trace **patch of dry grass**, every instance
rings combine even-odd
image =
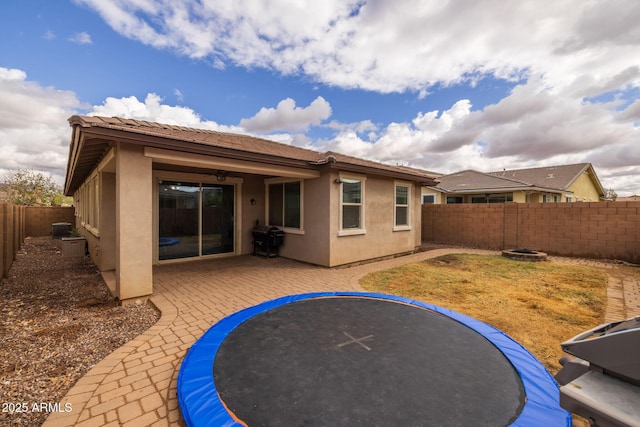
[[[370,274],[364,277],[360,283],[368,291],[392,294],[419,300],[448,308],[483,321],[503,331],[523,345],[544,364],[551,373],[556,373],[560,367],[558,360],[562,355],[560,343],[584,331],[604,322],[606,299],[607,275],[599,269],[590,267],[554,264],[549,262],[535,263],[515,261],[499,256],[485,256],[465,254],[454,254]]]

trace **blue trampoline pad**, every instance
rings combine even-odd
[[[415,426],[431,425],[446,426],[484,425],[499,426],[571,426],[571,415],[559,406],[559,391],[554,379],[528,351],[505,334],[484,323],[438,306],[394,296],[368,293],[318,293],[284,297],[243,310],[223,319],[207,331],[191,348],[183,361],[178,378],[178,399],[184,418],[188,426],[388,426],[392,425]]]

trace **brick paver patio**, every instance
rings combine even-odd
[[[467,252],[494,254],[499,252],[458,249],[438,249],[402,257],[346,268],[327,269],[280,258],[269,259],[247,256],[225,259],[161,265],[154,268],[154,294],[150,301],[163,313],[160,320],[146,332],[109,355],[77,382],[60,404],[71,403],[74,411],[67,413],[52,413],[44,426],[184,426],[176,395],[177,377],[181,361],[189,348],[210,326],[223,317],[244,308],[285,295],[326,291],[363,291],[357,282],[366,273],[455,252]],[[615,276],[611,276],[606,320],[613,321],[640,314],[640,283]],[[614,269],[615,265],[553,257],[552,261],[591,264]]]

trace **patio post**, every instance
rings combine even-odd
[[[116,167],[116,294],[120,301],[152,294],[152,238],[153,234],[152,225],[152,160],[144,156],[142,148],[119,142],[117,148]]]

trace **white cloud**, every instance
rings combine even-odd
[[[616,172],[638,164],[640,108],[637,99],[640,77],[638,54],[640,48],[640,1],[618,0],[614,6],[607,0],[525,0],[514,2],[495,0],[433,2],[407,0],[400,3],[377,0],[329,0],[303,3],[281,0],[266,3],[259,0],[205,2],[193,0],[170,2],[163,0],[74,0],[96,10],[116,32],[156,48],[169,49],[180,55],[203,59],[221,68],[227,65],[266,69],[283,74],[301,75],[313,82],[339,88],[372,90],[383,93],[412,91],[420,101],[439,88],[457,84],[475,85],[485,76],[512,81],[515,87],[503,100],[474,111],[470,100],[458,100],[449,110],[420,112],[404,123],[374,124],[366,120],[359,124],[321,123],[332,115],[329,103],[320,97],[310,107],[298,108],[292,99],[285,99],[276,107],[266,107],[239,124],[247,130],[260,133],[275,131],[299,132],[318,125],[335,130],[335,138],[316,142],[317,146],[385,161],[398,162],[408,159],[416,165],[438,170],[464,165],[494,169],[497,162],[503,167],[527,167],[550,162],[589,161],[617,183]],[[622,184],[629,189],[632,181],[640,191],[640,174]],[[272,137],[290,140],[283,133]]]
[[[94,115],[110,117],[122,117],[139,120],[152,121],[168,124],[213,130],[224,132],[243,132],[243,129],[233,126],[227,126],[219,124],[213,121],[203,120],[200,115],[190,108],[181,106],[172,106],[162,103],[163,99],[155,93],[149,93],[143,102],[139,100],[134,96],[119,98],[108,97],[102,105],[94,106],[88,115]]]
[[[616,120],[622,122],[631,121],[640,122],[640,99],[637,99],[630,105],[625,109],[616,115]]]
[[[323,126],[336,131],[343,132],[352,131],[359,134],[363,133],[367,133],[372,139],[376,137],[376,133],[379,127],[370,120],[364,120],[359,122],[351,123],[341,123],[335,120]]]
[[[93,43],[90,35],[86,32],[81,32],[75,34],[67,39],[70,41],[79,44],[91,44]]]
[[[74,0],[78,3],[83,3],[95,9],[110,26],[116,31],[127,37],[139,40],[144,43],[159,48],[169,47],[170,44],[166,37],[155,31],[152,25],[148,24],[142,19],[136,16],[137,13],[146,13],[148,14],[161,13],[164,8],[161,4],[154,5],[153,0],[149,1],[137,1],[128,5],[126,0],[119,0],[115,2],[106,2],[98,0]],[[178,2],[172,4],[177,7]]]
[[[0,67],[0,80],[7,81],[7,82],[12,81],[22,81],[26,80],[26,74],[24,71],[17,69],[9,69]]]
[[[242,120],[238,126],[228,126],[204,119],[195,111],[187,107],[168,105],[157,95],[150,92],[142,102],[135,97],[107,98],[102,105],[92,107],[89,114],[126,117],[230,132],[247,133],[282,132],[266,136],[280,142],[323,150],[331,150],[385,162],[406,164],[446,173],[462,169],[492,170],[578,162],[592,162],[605,187],[614,187],[619,194],[639,192],[640,186],[640,129],[640,102],[636,99],[638,67],[624,66],[608,72],[606,76],[585,74],[565,85],[555,85],[545,76],[533,76],[515,87],[507,97],[480,110],[473,110],[470,100],[460,99],[447,110],[419,112],[410,121],[380,125],[367,120],[354,123],[331,122],[323,124],[332,114],[330,102],[319,96],[308,107],[297,107],[294,99],[286,98],[276,106],[263,108],[251,118]],[[24,70],[0,68],[0,142],[0,169],[27,167],[52,171],[56,177],[64,176],[70,132],[66,119],[87,107],[81,106],[74,93],[41,86],[28,80]],[[312,126],[335,130],[336,134],[330,139],[313,142],[301,132]],[[614,93],[613,100],[605,103],[587,99],[607,92]],[[179,100],[181,93],[176,88],[174,94]]]
[[[178,89],[174,89],[174,94],[179,103],[184,101],[184,96],[182,92]]]
[[[364,133],[370,128],[364,127],[358,129],[350,126],[340,127],[332,122],[332,127],[339,130],[338,134],[332,139],[317,142],[317,149],[324,151],[334,151],[383,162],[420,165],[443,169],[443,165],[432,165],[426,158],[433,159],[433,151],[430,147],[451,130],[459,120],[462,120],[469,115],[470,104],[468,100],[460,100],[448,110],[442,112],[434,111],[418,114],[412,122],[398,123],[392,123],[377,132],[372,139],[369,133],[366,141],[358,133]],[[446,151],[448,152],[456,151],[457,147]]]
[[[306,130],[311,125],[319,125],[322,121],[327,119],[331,114],[331,106],[323,97],[318,97],[307,107],[297,107],[295,102],[292,98],[287,98],[279,102],[276,108],[268,108],[264,107],[254,116],[248,119],[241,119],[240,126],[252,132],[270,132],[276,130],[294,131],[293,132]]]
[[[74,114],[81,114],[125,117],[227,132],[243,133],[244,129],[233,126],[224,126],[212,121],[204,120],[190,108],[163,104],[159,96],[152,93],[148,94],[143,103],[135,97],[117,98],[107,98],[102,105],[90,107],[81,103],[73,92],[42,86],[36,82],[27,80],[27,75],[23,70],[0,67],[0,157],[0,175],[15,169],[31,168],[51,174],[58,184],[63,185],[66,170],[71,131],[67,119]]]
[[[640,129],[637,124],[638,104],[634,103],[621,112],[615,110],[616,103],[598,104],[553,97],[543,86],[534,83],[516,87],[510,95],[497,103],[473,112],[469,100],[460,100],[447,110],[418,113],[411,122],[391,123],[374,138],[363,139],[354,129],[333,127],[340,130],[334,138],[317,142],[316,149],[331,150],[393,164],[400,163],[446,173],[467,169],[486,171],[547,165],[591,162],[606,187],[615,187],[619,194],[637,193],[640,188]]]
[[[581,162],[591,162],[602,166],[617,165],[640,165],[640,157],[634,147],[640,146],[639,127],[628,119],[634,117],[637,108],[635,103],[622,112],[615,110],[616,103],[592,103],[576,98],[553,96],[549,90],[535,83],[515,87],[510,95],[493,105],[487,106],[483,110],[470,112],[453,128],[432,144],[431,150],[443,152],[481,141],[487,143],[483,153],[490,164],[493,159],[505,157],[510,158],[519,163],[528,162],[548,163],[554,157],[558,161],[571,158]],[[615,153],[620,150],[626,153],[625,158],[614,160]]]
[[[30,168],[51,173],[58,183],[62,184],[67,159],[70,133],[67,120],[81,105],[74,93],[41,86],[37,82],[29,81],[25,72],[17,69],[0,68],[0,139],[0,172],[23,168]]]
[[[256,0],[241,2],[169,2],[159,0],[103,2],[99,0],[75,0],[96,10],[110,26],[123,35],[158,48],[169,48],[193,58],[211,57],[215,62],[272,69],[286,74],[302,72],[325,84],[349,88],[361,88],[383,92],[413,90],[423,97],[436,82],[445,85],[463,81],[472,82],[483,74],[509,79],[520,79],[529,75],[542,76],[554,87],[571,86],[585,93],[606,85],[623,70],[636,66],[640,31],[636,24],[640,19],[640,4],[634,0],[619,0],[613,8],[608,1],[584,2],[580,0],[558,2],[534,0],[505,3],[501,0],[466,2],[424,2],[420,0],[406,0],[400,8],[395,2],[330,0],[301,4],[285,0],[266,3]],[[628,75],[625,84],[640,85],[639,75]]]
[[[604,186],[615,188],[620,194],[637,192],[640,187],[640,172],[636,167],[640,162],[640,133],[632,122],[637,113],[637,101],[620,112],[615,109],[616,104],[595,104],[551,96],[547,88],[537,82],[516,87],[508,97],[481,110],[473,111],[469,100],[460,100],[444,111],[419,112],[410,122],[392,123],[382,128],[369,121],[347,124],[333,121],[323,126],[321,120],[331,115],[330,103],[319,97],[306,108],[297,107],[292,99],[282,100],[276,108],[262,108],[253,118],[242,120],[238,126],[227,126],[203,119],[193,110],[187,107],[166,105],[158,95],[150,93],[142,102],[135,97],[107,98],[102,105],[93,107],[91,115],[116,116],[236,133],[257,134],[275,141],[323,151],[334,151],[393,164],[404,164],[445,173],[463,169],[490,170],[531,167],[547,164],[593,162]],[[336,131],[334,138],[315,141],[296,131],[305,129],[311,125],[323,127]],[[270,132],[278,129],[287,131],[278,133]]]

